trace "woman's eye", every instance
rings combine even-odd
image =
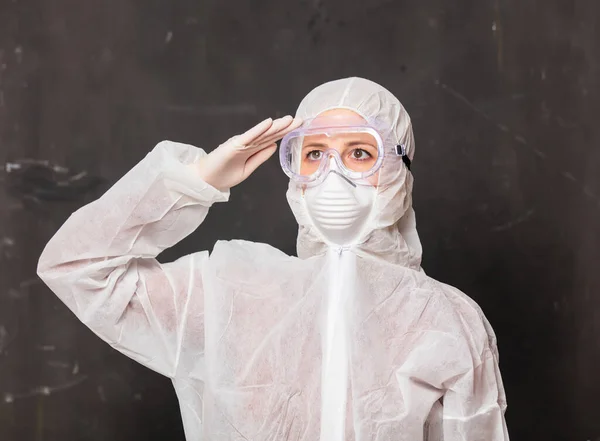
[[[362,160],[369,159],[371,156],[371,154],[366,151],[362,149],[355,149],[354,151],[353,149],[352,155],[353,159]]]
[[[322,157],[322,151],[318,150],[312,150],[314,151],[310,151],[307,155],[307,158],[311,160],[320,160]]]

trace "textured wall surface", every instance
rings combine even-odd
[[[135,164],[160,140],[168,139],[195,144],[208,150],[264,118],[293,112],[301,97],[320,82],[351,75],[365,76],[386,86],[402,100],[413,119],[417,144],[415,203],[425,253],[424,268],[430,275],[464,290],[480,304],[498,333],[503,375],[509,402],[507,417],[512,440],[600,440],[600,292],[600,149],[600,34],[600,3],[594,0],[426,0],[312,1],[121,0],[0,0],[0,164],[0,328],[0,440],[5,441],[79,441],[184,440],[177,402],[169,381],[129,361],[96,338],[35,277],[35,264],[44,244],[73,210],[94,198]],[[285,200],[286,178],[274,158],[232,193],[231,203],[216,206],[200,229],[160,258],[167,261],[189,252],[212,247],[216,239],[240,238],[268,243],[294,254],[296,226]]]

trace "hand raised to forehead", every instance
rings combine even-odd
[[[288,133],[301,125],[302,121],[289,116],[274,120],[270,118],[263,121],[242,134],[234,136],[219,146],[206,156],[202,158],[194,165],[201,178],[214,187],[220,190],[226,190],[242,182],[262,164],[274,154],[277,148],[276,142],[282,138]]]

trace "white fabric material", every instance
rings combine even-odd
[[[224,441],[229,440],[373,441],[394,440],[496,441],[508,439],[504,418],[505,401],[493,331],[477,305],[460,291],[427,277],[419,267],[421,252],[410,202],[411,176],[403,172],[394,186],[380,190],[375,203],[378,215],[370,224],[373,230],[364,243],[343,252],[324,244],[308,222],[302,200],[291,186],[288,195],[300,226],[298,245],[301,258],[291,257],[267,245],[242,241],[218,241],[211,254],[198,252],[163,265],[155,257],[197,229],[213,203],[227,201],[228,193],[215,190],[199,178],[192,166],[205,152],[191,146],[164,141],[99,199],[74,213],[45,247],[38,266],[38,275],[86,325],[115,349],[173,380],[188,440]],[[414,151],[408,115],[388,91],[366,80],[352,79],[327,84],[309,95],[298,112],[306,115],[341,105],[389,119],[401,139]]]

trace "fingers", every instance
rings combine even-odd
[[[266,139],[276,134],[290,125],[293,120],[293,118],[289,115],[274,120],[272,125],[270,129],[265,132],[258,138],[256,143],[258,143],[264,139]]]
[[[231,139],[236,150],[241,151],[245,151],[251,153],[255,151],[260,150],[268,146],[282,138],[291,131],[297,128],[302,124],[302,120],[288,115],[284,117],[273,120],[269,118],[241,135],[236,136]]]
[[[248,176],[252,173],[262,164],[266,161],[275,153],[277,149],[277,144],[273,143],[262,149],[250,156],[246,162],[243,175],[245,180]]]
[[[297,117],[293,119],[292,123],[288,126],[287,130],[290,131],[294,130],[301,126],[304,122],[303,118]]]
[[[290,117],[286,117],[286,121],[283,122],[278,126],[276,131],[270,130],[266,132],[258,139],[255,144],[268,145],[281,139],[288,133],[296,129],[301,125],[303,121],[299,118],[294,118]],[[275,127],[275,122],[272,126]]]
[[[270,129],[266,131],[252,142],[252,145],[255,147],[268,145],[272,142],[271,139],[278,136],[279,133],[284,130],[292,123],[293,119],[290,115],[274,120],[273,124]]]
[[[268,118],[255,126],[244,133],[235,137],[236,144],[243,146],[251,144],[259,137],[269,131],[272,127],[274,123],[273,118]]]

